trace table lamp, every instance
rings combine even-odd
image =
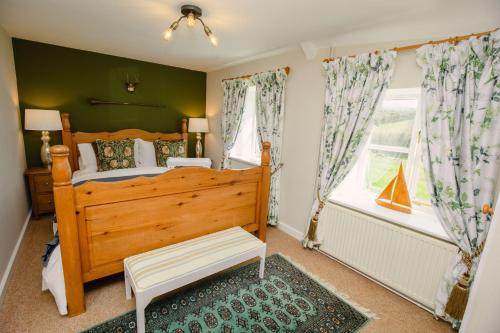
[[[206,118],[190,118],[189,121],[189,126],[188,131],[194,133],[196,133],[196,140],[197,138],[196,147],[196,157],[200,159],[203,155],[203,148],[201,142],[201,133],[207,133],[208,131],[208,119]]]
[[[59,110],[26,109],[25,112],[25,130],[33,130],[42,131],[41,141],[43,142],[41,149],[41,161],[46,167],[50,169],[51,161],[50,147],[49,142],[50,140],[49,131],[57,131],[62,130],[62,125]]]

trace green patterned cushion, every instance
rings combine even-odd
[[[114,140],[102,140],[98,139],[96,142],[97,149],[98,171],[106,171],[118,169],[135,168],[136,166],[134,156],[134,140],[130,139],[120,140],[112,141]]]
[[[185,140],[175,141],[159,140],[155,140],[154,144],[156,156],[157,166],[163,167],[167,166],[167,157],[187,157],[186,144]]]

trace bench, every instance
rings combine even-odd
[[[234,227],[229,229],[179,243],[130,257],[124,259],[124,267],[126,298],[131,299],[133,289],[136,301],[137,333],[145,333],[145,308],[153,298],[161,295],[256,257],[260,257],[259,277],[263,279],[266,250],[266,244],[241,228],[242,227]]]

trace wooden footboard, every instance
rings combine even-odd
[[[75,187],[71,182],[72,175],[69,157],[69,148],[62,145],[52,147],[53,165],[54,195],[61,249],[69,317],[85,312],[83,283],[122,271],[125,257],[235,226],[239,226],[265,240],[270,180],[270,143],[263,143],[262,166],[243,170],[218,170],[190,167],[176,169],[155,177],[138,177],[126,180],[109,182],[91,181]]]

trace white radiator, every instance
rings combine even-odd
[[[327,204],[323,210],[320,223],[321,233],[323,240],[320,250],[418,303],[430,309],[434,309],[434,301],[437,289],[446,270],[458,249],[452,244],[393,224],[361,213],[332,204]]]

